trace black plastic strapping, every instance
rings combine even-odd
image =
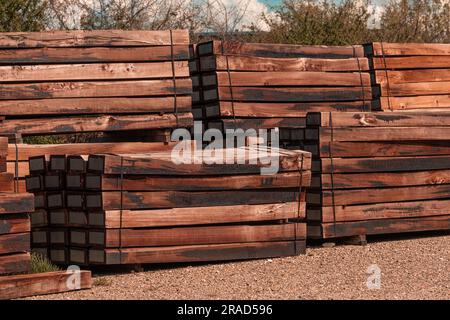
[[[381,46],[382,54],[384,69],[386,77],[387,93],[388,106],[390,111],[394,111],[390,100],[390,85],[388,71],[386,63],[386,59],[385,54],[383,42],[382,41],[380,42]],[[380,95],[381,97],[381,92]]]
[[[172,30],[170,30],[170,40],[171,46],[170,44],[171,52],[171,58],[172,76],[174,95],[174,112],[176,119],[176,124],[178,128],[179,124],[178,115],[177,94],[176,73],[175,62],[174,52],[174,48]]]
[[[232,82],[230,69],[229,64],[229,57],[225,50],[223,40],[221,43],[221,51],[226,60],[226,66],[227,70],[228,82],[230,92],[231,100],[231,104],[233,117],[234,127],[236,131],[237,129],[237,122],[235,114],[234,98]],[[217,90],[219,90],[219,84],[217,84]],[[219,106],[220,104],[220,98],[219,100]]]
[[[333,133],[334,129],[332,119],[332,112],[330,112],[329,115],[329,125],[331,129],[331,133],[329,145],[329,153],[331,168],[331,183],[332,197],[333,217],[333,230],[335,237],[336,235],[336,215],[335,198],[334,177],[334,167],[332,149],[333,137],[334,137]],[[321,204],[321,209],[323,213],[323,204],[322,202]]]

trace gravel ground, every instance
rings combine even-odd
[[[401,239],[394,241],[380,241],[363,246],[309,247],[306,255],[286,258],[216,264],[155,266],[148,268],[143,272],[95,275],[93,289],[75,292],[37,297],[30,299],[450,299],[450,235],[438,236],[429,236],[412,239]],[[382,272],[380,289],[367,289],[367,268],[373,264],[378,265]]]

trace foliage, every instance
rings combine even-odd
[[[42,255],[38,253],[32,252],[31,255],[31,273],[43,273],[47,272],[60,271],[60,268],[52,263],[47,258]]]
[[[450,2],[447,0],[392,0],[385,6],[385,12],[381,17],[379,38],[391,42],[439,42],[450,43]]]
[[[298,44],[319,45],[323,44],[330,45],[341,45],[356,44],[368,41],[371,37],[371,31],[368,27],[369,21],[373,11],[370,9],[368,1],[345,0],[341,3],[329,0],[318,1],[308,0],[288,0],[275,10],[275,15],[267,15],[264,17],[271,30],[262,37],[262,41],[269,42]]]
[[[0,0],[0,31],[35,31],[51,29],[153,29],[186,28],[191,30],[192,40],[207,39],[212,37],[262,42],[335,45],[361,44],[373,41],[408,42],[450,42],[450,0],[391,0],[382,7],[376,7],[372,0],[285,0],[279,5],[263,13],[258,17],[253,18],[249,5],[257,0],[89,0]]]
[[[0,32],[17,31],[38,31],[44,29],[47,22],[46,18],[47,2],[40,0],[0,0]]]

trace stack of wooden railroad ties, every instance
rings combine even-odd
[[[427,113],[413,112],[363,113],[330,113],[308,114],[308,123],[312,127],[307,129],[306,137],[311,141],[315,141],[317,148],[317,159],[313,165],[314,175],[312,186],[307,195],[308,209],[308,236],[321,239],[434,230],[450,230],[450,112]]]
[[[374,43],[366,46],[316,46],[261,44],[213,41],[190,46],[188,31],[84,31],[0,34],[0,118],[0,134],[11,138],[1,140],[0,241],[0,273],[20,273],[29,270],[30,223],[26,215],[31,213],[31,248],[59,265],[75,264],[84,266],[232,260],[296,255],[305,252],[306,238],[323,240],[370,235],[450,229],[450,108],[450,45]],[[248,140],[251,144],[208,152],[201,141],[184,140],[181,159],[179,145],[167,139],[174,128],[192,128],[194,118],[202,121],[205,129],[279,129],[280,145],[257,145],[262,140]],[[87,133],[98,132],[95,143],[31,145],[20,142],[21,136]],[[265,175],[273,165],[280,168],[275,174]],[[220,162],[217,155],[223,155],[226,161]],[[5,297],[18,296],[11,291]]]
[[[240,43],[227,41],[212,41],[198,44],[195,51],[195,59],[191,64],[191,72],[194,85],[193,101],[196,118],[202,118],[208,128],[218,129],[225,133],[227,129],[270,129],[278,127],[282,147],[297,149],[302,148],[307,112],[336,111],[353,111],[370,110],[372,97],[368,59],[364,57],[363,46],[338,46],[334,47]]]
[[[201,150],[193,153],[192,162],[177,164],[173,162],[172,150],[147,153],[91,154],[87,157],[73,156],[51,156],[47,165],[44,157],[30,158],[30,170],[32,174],[27,179],[27,190],[46,197],[45,209],[38,219],[44,228],[33,231],[33,247],[50,248],[50,259],[61,264],[73,264],[86,265],[164,263],[172,262],[231,260],[292,255],[305,252],[306,230],[305,216],[306,212],[305,189],[310,183],[311,156],[308,152],[252,147],[237,149],[225,149],[216,151],[224,156],[226,163],[210,163],[216,158],[212,156],[203,156]],[[261,175],[270,163],[280,167],[279,173],[272,175]],[[189,143],[188,149],[195,151],[195,144]]]
[[[0,99],[0,135],[9,137],[14,144],[9,147],[8,162],[3,163],[14,176],[14,191],[24,191],[24,177],[29,174],[28,157],[23,155],[45,151],[46,146],[20,144],[23,136],[69,135],[69,139],[73,134],[90,134],[95,133],[94,137],[116,142],[122,140],[167,141],[173,128],[191,127],[192,123],[191,102],[192,85],[189,76],[189,34],[187,30],[167,31],[62,31],[31,33],[1,33],[0,38],[0,85],[2,93]],[[17,280],[2,278],[1,297],[11,297],[28,293],[9,292],[7,281],[13,282]],[[38,208],[49,199],[39,194],[34,200]],[[64,200],[55,193],[50,196],[50,202]],[[39,209],[32,215],[35,223],[43,213]],[[58,176],[47,179],[48,184],[57,182]],[[48,159],[51,153],[44,152],[39,154]],[[80,148],[76,145],[64,151]],[[55,276],[57,280],[62,281],[61,277]],[[75,155],[81,151],[72,151]]]
[[[388,43],[374,43],[365,47],[366,53],[370,60],[374,84],[379,87],[378,94],[376,95],[377,105],[381,110],[389,111],[404,110],[419,110],[426,112],[450,108],[450,44],[410,44]]]
[[[181,127],[190,127],[192,123],[191,102],[192,85],[189,76],[189,34],[187,30],[165,31],[61,31],[37,33],[4,33],[0,35],[0,89],[2,93],[0,100],[0,116],[4,116],[0,129],[0,135],[12,135],[16,134],[24,136],[58,134],[70,134],[91,132],[106,133],[123,132],[122,136],[132,135],[137,138],[136,130],[142,130],[152,138],[167,129]]]
[[[411,130],[418,132],[447,125],[433,120],[437,118],[447,119],[445,108],[449,107],[450,80],[448,70],[450,66],[449,45],[438,44],[434,45],[375,43],[366,46],[332,47],[254,44],[213,41],[197,45],[196,51],[201,89],[202,118],[208,123],[208,127],[223,130],[237,128],[263,128],[296,126],[295,130],[280,131],[282,146],[300,148],[313,153],[313,181],[307,197],[308,236],[314,239],[342,238],[356,235],[363,243],[365,235],[449,229],[448,210],[428,211],[414,206],[414,201],[435,200],[430,194],[424,197],[424,190],[431,192],[430,185],[441,184],[443,189],[448,181],[445,177],[439,179],[444,160],[439,168],[429,164],[438,156],[445,155],[446,135],[405,136]],[[418,111],[409,115],[388,114],[382,111],[406,110]],[[427,174],[435,178],[410,180],[412,171],[422,176]],[[421,162],[416,168],[405,165],[409,161]],[[407,116],[412,118],[408,121],[399,121]],[[388,180],[382,184],[381,174]],[[444,192],[439,198],[449,196]],[[371,178],[363,180],[371,174]]]
[[[31,264],[30,247],[30,234],[31,228],[30,215],[34,213],[34,197],[32,193],[18,192],[13,174],[6,172],[7,166],[8,138],[0,137],[0,260],[0,299],[9,299],[30,296],[91,288],[91,271],[77,271],[71,272],[61,271],[38,273],[31,273],[33,269]],[[72,275],[80,278],[72,288],[66,284]]]
[[[382,112],[308,113],[305,150],[311,151],[315,160],[313,166],[314,175],[312,186],[307,196],[308,208],[308,237],[322,239],[358,236],[360,241],[365,241],[365,235],[450,229],[449,147],[450,137],[449,127],[450,61],[450,44],[414,44],[374,43],[364,47],[371,67],[374,98],[373,109],[386,111]]]

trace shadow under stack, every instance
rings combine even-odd
[[[309,148],[314,155],[312,188],[308,190],[307,201],[308,237],[322,239],[435,230],[450,230],[450,112],[415,113],[409,112],[345,113],[308,113],[306,138],[312,143]]]
[[[51,227],[52,231],[61,232],[59,239],[64,240],[70,263],[93,265],[135,264],[230,260],[287,256],[305,253],[306,231],[306,208],[304,187],[309,186],[311,177],[311,157],[308,152],[277,149],[261,149],[253,147],[240,149],[244,154],[239,154],[237,149],[230,149],[228,160],[248,160],[238,164],[208,164],[204,163],[174,164],[170,152],[114,154],[92,154],[87,158],[76,158],[86,171],[67,170],[66,181],[82,181],[83,190],[66,191],[66,223],[61,230]],[[275,160],[279,155],[280,172],[273,175],[260,175],[261,168],[267,166],[265,161]],[[269,152],[253,163],[258,152]],[[67,223],[72,217],[77,225]],[[64,228],[71,228],[63,237]],[[69,155],[65,160],[70,163]]]
[[[208,128],[216,128],[223,132],[227,129],[265,129],[280,128],[281,147],[298,149],[302,147],[307,112],[338,111],[358,111],[371,110],[372,93],[368,59],[364,57],[363,46],[338,46],[334,47],[228,42],[212,41],[196,45],[200,71],[201,95],[204,119],[208,124]]]

